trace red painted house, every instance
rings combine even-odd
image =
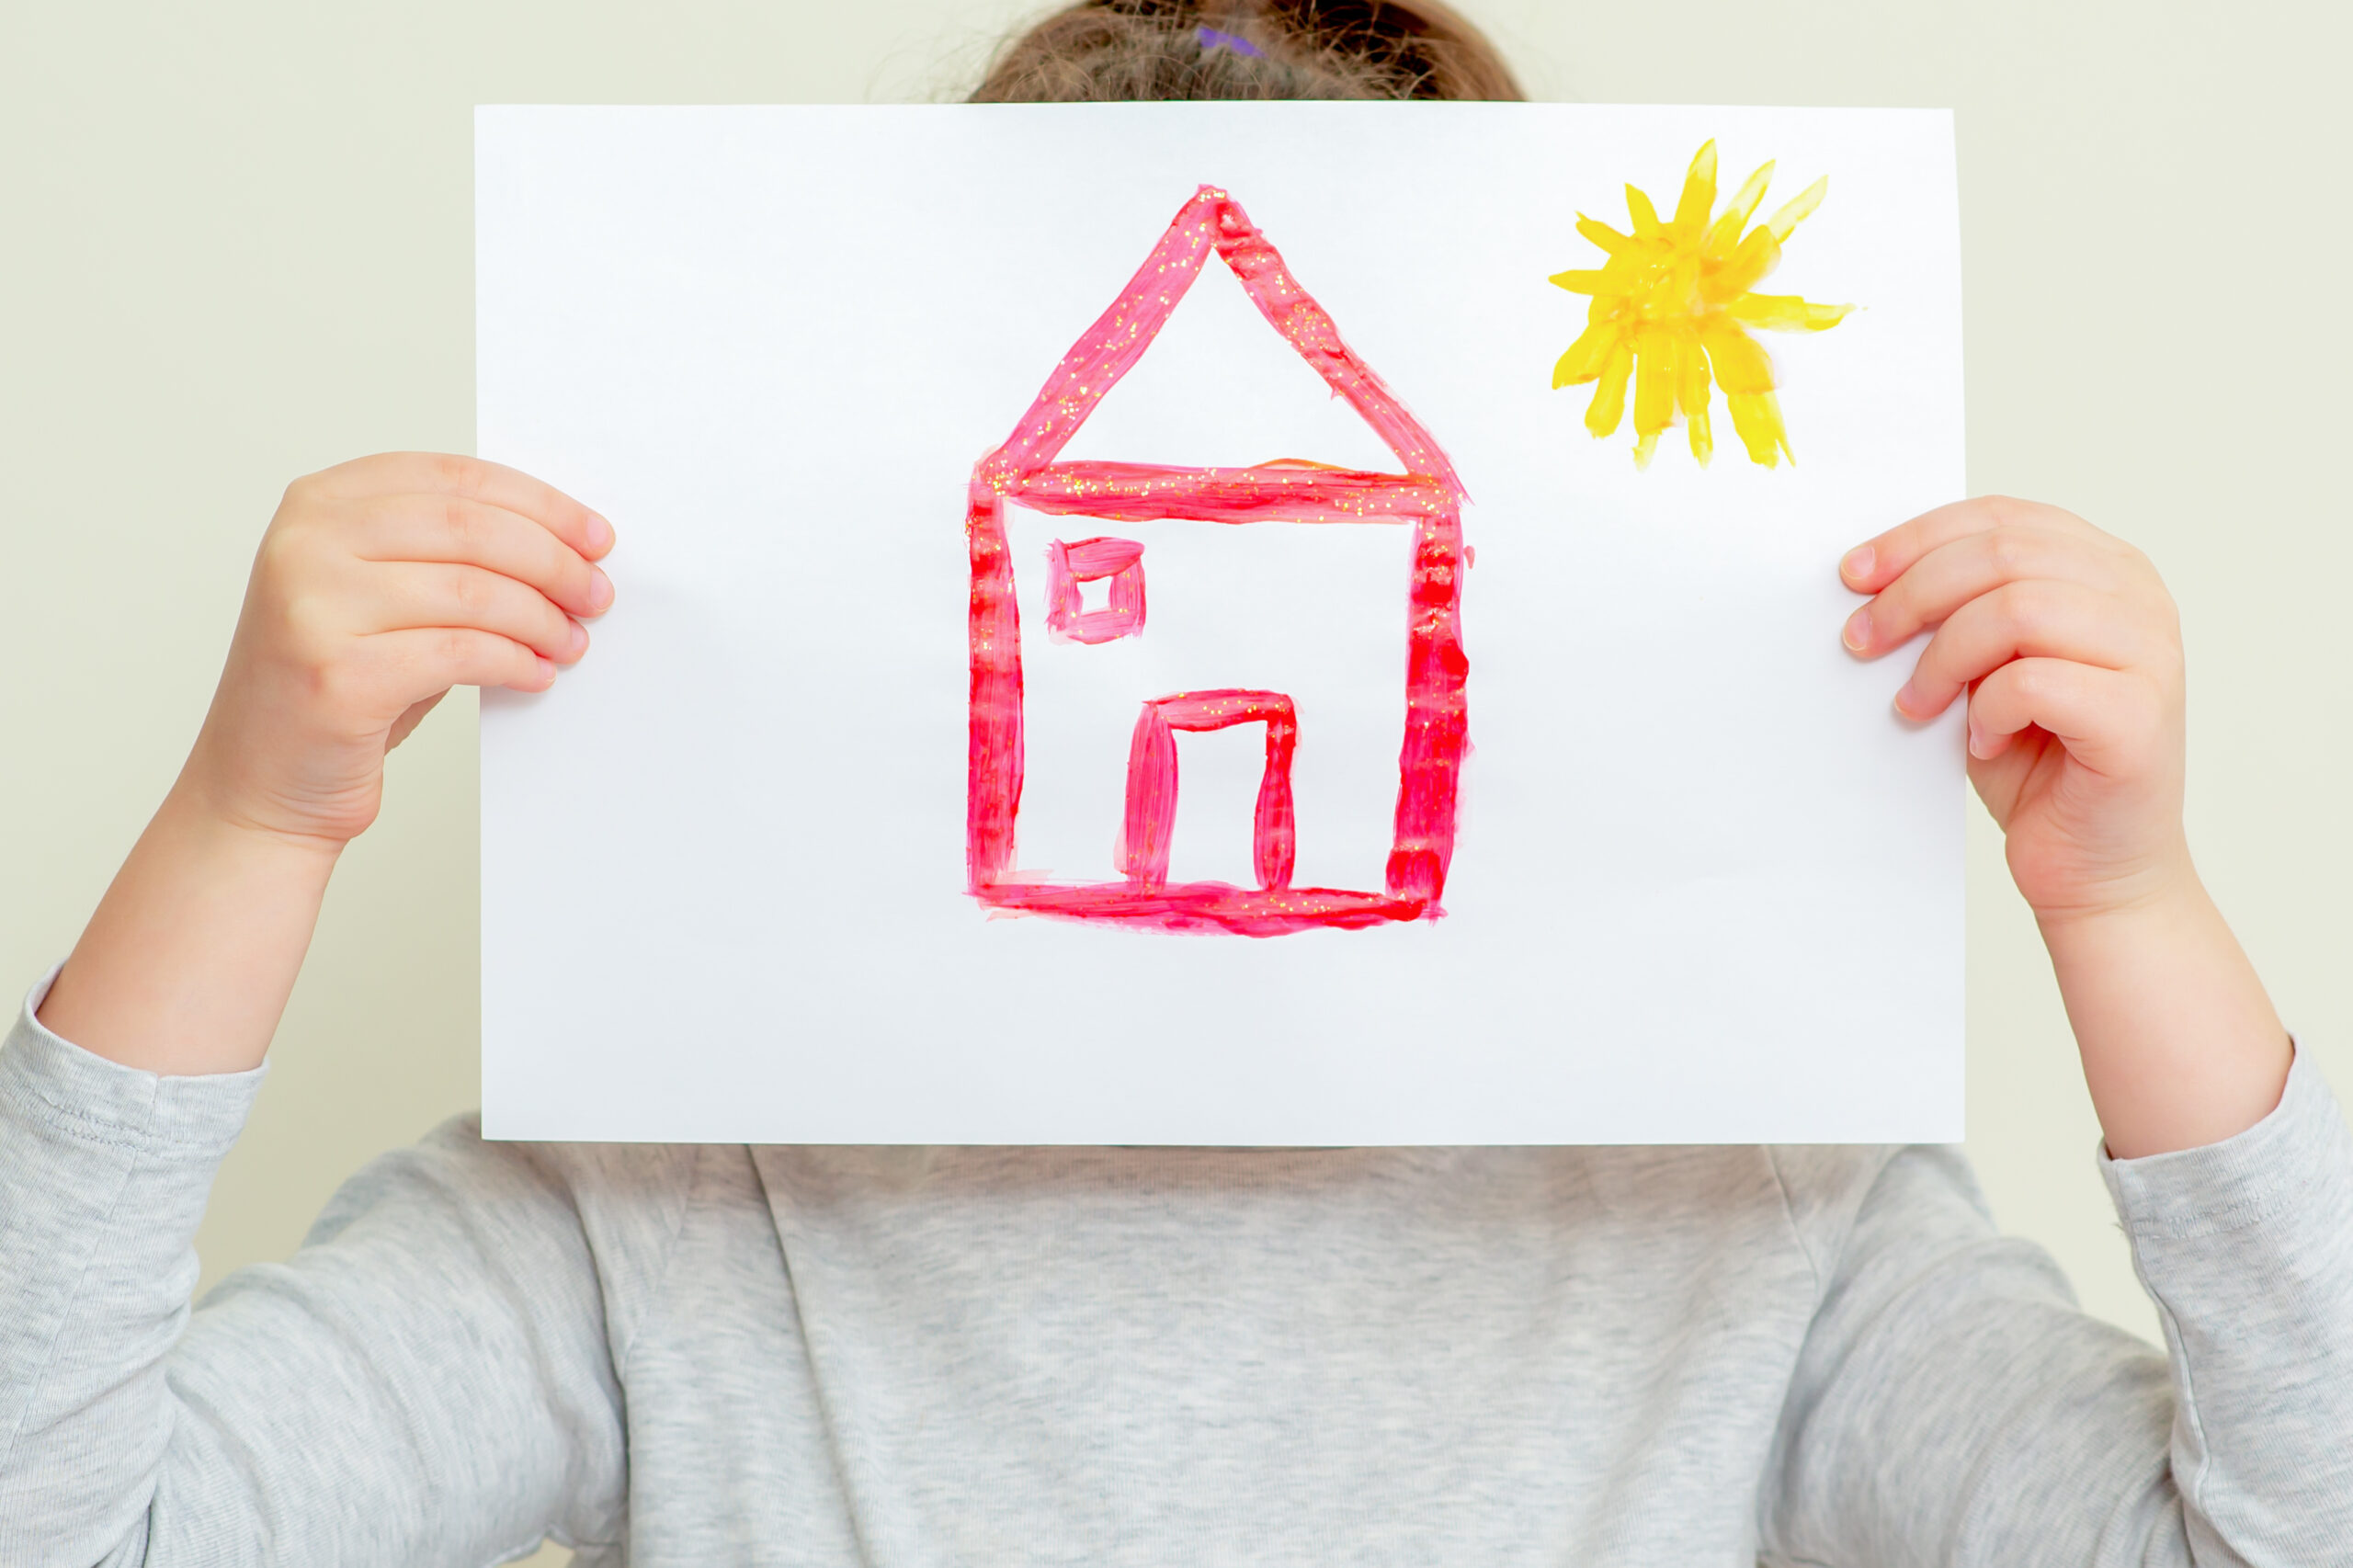
[[[1460,631],[1462,488],[1442,450],[1377,376],[1347,347],[1331,318],[1290,274],[1280,256],[1226,192],[1204,186],[1183,208],[1127,288],[1064,357],[1011,436],[973,468],[967,524],[971,567],[968,892],[988,908],[1082,920],[1268,936],[1316,926],[1357,927],[1436,915],[1452,851],[1459,778],[1466,749],[1466,663]],[[1018,618],[1004,517],[1006,506],[1108,524],[1177,518],[1225,526],[1371,526],[1412,528],[1415,545],[1401,608],[1409,631],[1393,836],[1381,889],[1292,887],[1295,841],[1290,767],[1303,719],[1287,694],[1245,688],[1176,692],[1143,701],[1131,739],[1123,825],[1109,880],[1087,883],[1026,881],[1013,869],[1023,774],[1023,688]],[[1190,468],[1056,459],[1101,399],[1145,353],[1212,253],[1230,267],[1261,314],[1395,454],[1401,472],[1368,472],[1289,460],[1240,468]],[[1253,889],[1212,881],[1170,882],[1167,872],[1178,785],[1175,733],[1263,723],[1267,754],[1253,826]],[[1097,644],[1143,632],[1150,559],[1143,544],[1113,536],[1057,540],[1049,551],[1048,627],[1062,638]],[[1078,585],[1108,579],[1106,608],[1084,610]]]

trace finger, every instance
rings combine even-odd
[[[410,494],[462,497],[518,513],[543,526],[589,561],[598,560],[611,549],[614,536],[610,524],[598,513],[544,482],[504,465],[454,454],[391,453],[358,460],[299,482],[335,500]]]
[[[521,514],[464,497],[420,494],[397,496],[371,504],[365,517],[357,548],[360,558],[379,562],[434,562],[476,565],[529,585],[571,615],[585,618],[601,614],[612,602],[613,587],[606,574],[548,528]]]
[[[397,690],[410,694],[412,702],[460,685],[531,691],[544,690],[556,679],[556,665],[524,644],[493,632],[469,628],[436,627],[407,629],[379,633],[363,640],[364,655]]]
[[[2008,584],[1968,602],[1946,620],[1923,651],[1912,675],[1895,699],[1898,710],[1911,718],[1926,719],[1942,711],[1965,687],[2017,657],[2054,657],[2112,669],[2126,668],[2146,654],[2130,617],[2121,613],[2117,598],[2075,583],[2034,581]]]
[[[2125,585],[2115,554],[2099,548],[2089,534],[2013,524],[1997,524],[1995,528],[1958,537],[1928,551],[1885,585],[1871,601],[1852,612],[1841,636],[1851,652],[1869,657],[1900,646],[1925,629],[1941,623],[1963,605],[2009,582],[2040,579],[2074,582],[2111,593]]]
[[[2047,532],[2098,534],[2090,525],[2060,508],[2001,496],[1976,497],[1934,508],[1877,536],[1850,550],[1839,563],[1842,581],[1853,591],[1875,594],[1931,551],[1961,538],[2003,528]]]
[[[2134,674],[2059,659],[2033,657],[2008,662],[1984,679],[1969,698],[1969,752],[1982,760],[2000,756],[2021,731],[2036,726],[2058,737],[2076,759],[2097,772],[2125,771],[2137,765],[2150,737],[2159,733],[2156,691]]]
[[[363,632],[381,632],[419,628],[460,628],[484,631],[520,642],[558,664],[573,664],[586,651],[588,638],[585,629],[533,587],[499,574],[471,565],[397,562],[374,564],[369,570],[372,614],[362,624]]]

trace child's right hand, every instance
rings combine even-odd
[[[378,812],[384,757],[455,684],[542,690],[588,647],[581,619],[600,615],[613,600],[612,583],[594,563],[612,548],[613,529],[598,514],[539,481],[495,464],[451,455],[392,454],[358,459],[292,483],[261,542],[222,677],[180,786],[234,824],[337,847],[369,825]]]
[[[243,1072],[261,1062],[287,1003],[340,848],[377,816],[384,756],[455,684],[541,690],[588,645],[579,621],[609,607],[613,585],[593,563],[612,548],[611,526],[581,504],[516,471],[460,457],[401,454],[365,458],[293,483],[261,543],[223,676],[187,767],[124,863],[38,1010],[41,1022],[79,1047],[133,1068],[182,1076]]]

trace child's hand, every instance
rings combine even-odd
[[[1847,586],[1877,597],[1853,613],[1843,637],[1864,658],[1889,652],[1926,628],[1937,629],[1895,702],[1903,714],[1927,720],[1967,693],[1971,779],[2006,837],[2007,863],[2021,892],[2045,924],[2148,903],[2194,881],[2182,828],[2184,752],[2183,660],[2176,609],[2154,569],[2140,552],[2061,509],[2000,498],[1982,498],[1937,508],[1856,548],[1840,565]]]
[[[337,846],[367,827],[378,812],[383,759],[454,684],[542,690],[587,648],[579,619],[603,613],[614,597],[610,580],[592,563],[611,549],[613,529],[599,515],[540,482],[495,464],[453,456],[395,454],[359,459],[291,483],[260,546],[224,673],[182,783],[224,821]]]

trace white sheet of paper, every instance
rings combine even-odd
[[[483,716],[483,1122],[494,1138],[830,1142],[1465,1143],[1947,1141],[1962,1134],[1962,754],[1959,710],[1923,729],[1891,712],[1910,656],[1861,665],[1841,650],[1840,551],[1963,490],[1958,218],[1950,117],[1941,111],[1458,105],[1225,104],[991,108],[483,108],[477,118],[480,452],[563,486],[615,520],[618,598],[587,660],[540,697],[485,694]],[[1201,184],[1223,187],[1452,461],[1468,494],[1461,615],[1470,742],[1440,916],[1264,937],[1160,931],[984,909],[968,889],[968,483]],[[1115,883],[1131,733],[1145,699],[1221,686],[1280,690],[1297,704],[1295,886],[1381,890],[1399,789],[1411,527],[1095,520],[1012,508],[1006,517],[1019,615],[1027,765],[1016,831],[1023,878]],[[1715,138],[1725,196],[1756,163],[1779,160],[1764,213],[1824,174],[1831,185],[1764,289],[1866,307],[1825,334],[1768,335],[1796,466],[1749,464],[1718,398],[1714,462],[1702,470],[1672,429],[1647,470],[1582,427],[1590,388],[1550,389],[1586,304],[1546,280],[1601,256],[1573,227],[1581,210],[1623,229],[1628,180],[1671,210],[1693,152]],[[1062,457],[1233,466],[1292,457],[1378,471],[1400,466],[1210,259],[1161,335]],[[1249,887],[1264,725],[1183,734],[1169,877]],[[1145,544],[1144,633],[1088,647],[1046,635],[1046,546],[1103,534]]]

